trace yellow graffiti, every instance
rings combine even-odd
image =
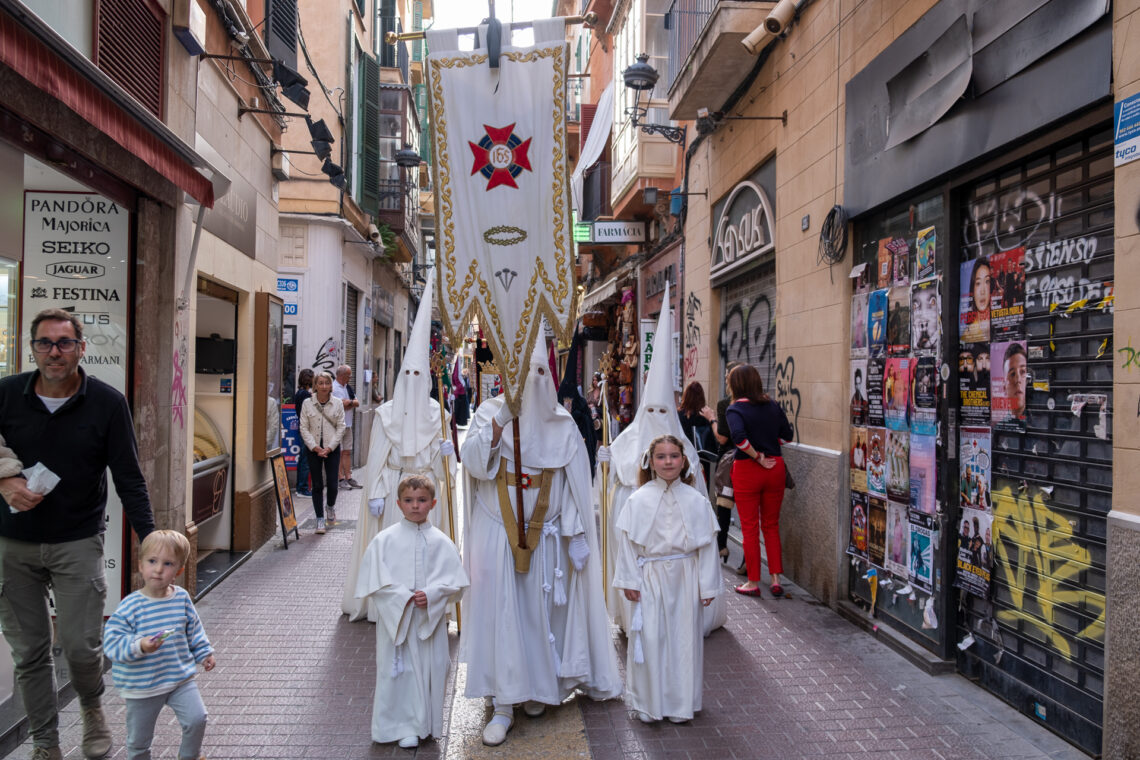
[[[1016,493],[1007,485],[992,493],[994,513],[993,523],[996,558],[994,573],[996,580],[1008,587],[1013,608],[996,611],[997,620],[1015,630],[1035,629],[1036,633],[1027,631],[1032,638],[1045,641],[1066,658],[1073,659],[1072,638],[1057,626],[1056,613],[1059,607],[1078,611],[1093,620],[1075,634],[1076,638],[1103,644],[1105,631],[1105,595],[1082,587],[1081,572],[1091,568],[1091,553],[1074,539],[1072,526],[1063,515],[1048,508],[1039,489],[1024,490]]]

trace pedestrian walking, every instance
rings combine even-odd
[[[311,390],[314,376],[312,368],[303,368],[298,374],[298,388],[294,396],[294,407],[299,418],[304,402],[313,395]],[[304,496],[312,496],[311,487],[309,481],[310,466],[306,448],[304,447],[297,458],[296,481],[296,494]]]
[[[781,451],[781,441],[790,441],[794,434],[783,409],[765,393],[758,371],[750,365],[740,365],[729,373],[728,382],[733,401],[726,414],[736,452],[732,470],[733,495],[740,518],[748,581],[734,589],[738,593],[751,596],[760,596],[760,552],[759,535],[763,532],[771,580],[770,590],[774,597],[782,596],[783,591],[780,581],[782,566],[779,520],[787,474]]]
[[[617,522],[618,560],[613,583],[634,606],[627,657],[625,700],[640,721],[650,723],[666,718],[673,723],[685,723],[702,709],[703,637],[702,607],[708,607],[719,594],[720,580],[715,551],[716,519],[706,495],[695,486],[695,465],[686,458],[681,440],[669,434],[655,438],[644,455],[641,471],[641,486],[628,500]]]
[[[123,599],[106,624],[104,636],[107,656],[112,662],[112,680],[126,703],[127,760],[149,760],[157,719],[164,705],[169,705],[178,719],[182,735],[177,757],[181,760],[199,760],[208,717],[195,679],[199,663],[205,671],[212,671],[216,664],[214,652],[188,592],[173,583],[183,572],[191,547],[185,536],[173,530],[157,530],[148,535],[140,547],[139,570],[145,585]]]
[[[716,472],[714,476],[715,506],[719,526],[717,542],[719,555],[726,564],[730,553],[727,545],[731,524],[732,509],[735,505],[731,487],[731,469],[736,447],[732,444],[726,413],[732,400],[728,382],[728,375],[740,362],[730,361],[726,364],[725,377],[725,397],[719,400],[716,407],[716,417],[711,426],[712,433],[719,446],[718,452],[719,458]],[[746,575],[746,563],[743,559],[736,571],[738,575]],[[727,482],[720,475],[724,467],[727,474]],[[728,463],[724,461],[728,456]]]
[[[362,486],[352,478],[352,462],[354,409],[358,408],[360,403],[350,382],[352,371],[348,365],[342,364],[337,368],[332,393],[333,397],[339,399],[343,405],[345,430],[341,443],[338,467],[338,487],[343,490],[360,489]],[[335,512],[330,517],[335,522]]]
[[[6,466],[15,458],[28,467],[40,466],[60,479],[55,487],[47,490],[17,474],[0,480],[0,586],[3,590],[0,622],[15,665],[15,678],[29,722],[34,760],[52,760],[63,757],[59,745],[57,692],[54,676],[52,611],[55,615],[54,645],[62,650],[79,703],[83,726],[82,751],[87,758],[101,758],[111,751],[112,739],[102,711],[103,651],[100,634],[106,595],[104,541],[108,467],[131,527],[143,540],[155,527],[145,480],[139,467],[136,438],[128,404],[121,393],[88,374],[78,366],[85,352],[82,325],[74,313],[50,308],[37,314],[31,323],[30,346],[37,370],[0,379],[0,434],[11,449]],[[50,588],[55,604],[54,611],[45,603]]]
[[[327,493],[328,519],[335,523],[335,507],[338,491],[338,470],[340,463],[340,445],[345,434],[344,407],[341,401],[332,397],[333,379],[328,372],[320,372],[314,378],[314,395],[305,401],[301,411],[299,429],[307,450],[312,480],[312,497],[317,523],[316,534],[324,534],[326,530],[325,498]]]
[[[697,449],[713,452],[718,449],[711,431],[711,427],[716,418],[715,411],[707,405],[706,396],[702,385],[697,381],[692,381],[684,388],[678,408],[678,413],[685,436],[694,443]]]

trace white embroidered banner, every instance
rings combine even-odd
[[[544,315],[563,341],[571,336],[575,295],[566,142],[565,99],[568,53],[563,18],[534,21],[534,47],[512,47],[510,25],[503,24],[503,45],[497,71],[488,65],[485,28],[480,29],[478,48],[460,52],[456,30],[429,31],[427,64],[437,196],[437,264],[441,318],[454,346],[459,344],[471,319],[477,316],[499,368],[508,405],[517,413],[526,378],[528,360]]]

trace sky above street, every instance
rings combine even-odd
[[[433,0],[434,26],[438,28],[454,28],[475,26],[488,15],[488,4],[486,0]],[[496,0],[495,5],[496,16],[502,21],[529,21],[540,18],[549,18],[552,14],[553,0]]]

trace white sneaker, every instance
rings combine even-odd
[[[635,711],[635,715],[638,720],[644,723],[649,724],[655,723],[657,721],[653,718],[647,713],[640,711]]]
[[[317,526],[315,532],[317,534],[326,534],[326,518],[317,518]]]
[[[546,709],[546,705],[543,703],[535,701],[527,701],[524,705],[524,711],[527,716],[534,718],[542,716]]]
[[[405,749],[418,747],[419,743],[419,738],[416,736],[409,736],[399,740],[398,746]]]
[[[496,712],[485,728],[483,734],[483,743],[488,746],[497,746],[501,744],[505,741],[506,735],[513,724],[513,715],[499,712]]]
[[[330,506],[326,508],[326,521],[330,523],[336,523],[337,519],[335,509],[335,508]]]
[[[668,721],[675,724],[681,724],[689,722],[690,719],[686,718],[667,716]]]

